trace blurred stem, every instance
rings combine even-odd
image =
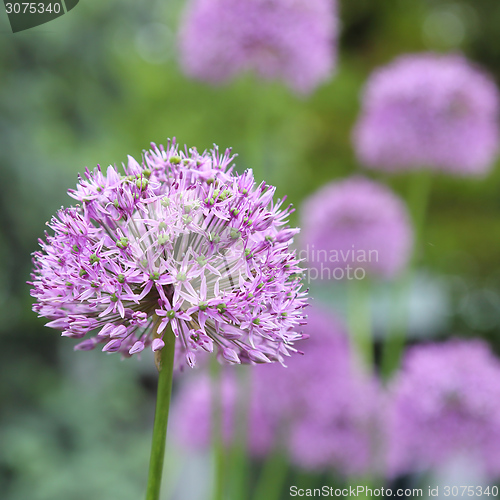
[[[214,458],[214,475],[213,500],[224,500],[225,473],[225,452],[223,440],[222,427],[223,408],[222,405],[222,391],[221,368],[215,355],[212,355],[210,361],[211,386],[212,394],[211,402],[212,406],[212,438]]]
[[[260,473],[259,479],[253,495],[253,500],[259,500],[263,499],[270,500],[279,500],[288,471],[288,463],[285,454],[279,449],[275,449],[266,460]]]
[[[243,500],[247,497],[248,487],[247,439],[250,408],[251,404],[251,380],[248,366],[241,366],[237,368],[238,382],[238,396],[235,418],[235,436],[232,454],[232,472],[231,476],[234,487],[231,497],[237,499]]]
[[[367,493],[366,489],[377,489],[383,486],[380,481],[369,474],[359,476],[351,476],[348,483],[350,487],[353,487],[356,491],[359,486],[365,487],[362,493],[361,490],[356,496],[359,498],[371,498],[372,496]]]
[[[270,184],[269,173],[265,167],[265,160],[264,156],[265,148],[265,137],[267,121],[267,112],[265,99],[266,95],[262,85],[258,85],[253,81],[253,88],[251,92],[254,97],[254,101],[248,121],[247,144],[248,166],[253,169],[255,179],[258,183],[263,180]]]
[[[408,195],[408,204],[414,227],[414,250],[411,262],[410,268],[412,271],[421,255],[423,248],[423,232],[431,189],[432,179],[432,173],[427,169],[422,169],[414,173],[410,180]]]
[[[312,471],[308,471],[304,469],[298,469],[294,474],[294,481],[296,485],[299,489],[310,489],[314,488],[317,479],[317,475]]]
[[[157,396],[150,461],[148,481],[146,495],[146,500],[158,500],[160,497],[160,492],[164,458],[169,409],[172,389],[173,370],[175,346],[175,337],[169,324],[162,338],[165,343],[163,348],[155,353],[155,362],[159,372]]]
[[[384,379],[388,379],[398,367],[406,341],[409,315],[409,295],[413,278],[413,272],[407,271],[393,286],[391,292],[391,305],[389,321],[389,327],[386,340],[383,347],[381,366],[381,374]]]
[[[389,328],[382,355],[381,370],[382,375],[385,379],[389,378],[398,367],[405,344],[407,335],[410,309],[409,304],[411,289],[415,276],[417,266],[423,250],[423,234],[431,189],[432,179],[431,171],[422,169],[411,176],[408,195],[408,204],[414,227],[414,250],[408,268],[392,287],[391,313]]]
[[[369,280],[365,278],[361,280],[353,279],[348,282],[348,324],[352,340],[357,352],[367,369],[371,371],[373,367],[374,359],[373,344],[371,332],[371,308]]]

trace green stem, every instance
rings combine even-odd
[[[237,368],[238,382],[238,393],[237,406],[235,412],[235,435],[232,452],[232,471],[231,475],[233,488],[231,497],[237,499],[243,500],[247,497],[248,487],[248,462],[247,457],[248,453],[247,446],[248,418],[249,419],[251,399],[251,383],[250,374],[247,366],[241,366]]]
[[[408,326],[409,310],[409,295],[413,278],[413,272],[407,271],[393,286],[391,293],[392,298],[387,337],[383,347],[381,366],[381,374],[383,378],[387,380],[398,367],[405,346]]]
[[[348,485],[356,490],[357,490],[358,486],[364,486],[364,492],[360,492],[357,496],[359,498],[370,498],[373,496],[367,493],[367,489],[372,489],[372,490],[381,488],[383,485],[379,479],[375,477],[371,474],[367,473],[366,475],[360,476],[351,476],[349,479]]]
[[[254,176],[258,183],[263,180],[270,184],[269,174],[270,173],[266,167],[265,148],[265,144],[268,114],[266,107],[266,100],[267,94],[263,85],[255,85],[255,81],[253,84],[253,90],[249,92],[254,98],[254,102],[248,119],[247,138],[247,144],[248,166],[253,169]]]
[[[348,323],[351,337],[357,353],[361,358],[366,368],[371,371],[373,367],[374,359],[373,345],[371,333],[371,309],[369,280],[366,278],[361,280],[354,279],[348,282],[349,295],[348,296]]]
[[[166,330],[163,337],[165,345],[161,350],[155,353],[155,361],[159,372],[156,407],[151,450],[149,473],[146,494],[146,500],[159,500],[166,442],[166,436],[170,401],[172,389],[173,368],[175,345],[175,337],[169,325]]]
[[[255,489],[253,497],[256,500],[266,499],[267,500],[278,500],[281,495],[288,470],[288,463],[285,456],[281,450],[274,450],[264,464],[262,471],[260,473],[259,480]]]
[[[422,169],[411,177],[408,196],[408,205],[412,217],[414,230],[414,251],[407,269],[393,286],[392,307],[388,335],[383,349],[381,367],[382,376],[387,380],[398,367],[405,344],[407,335],[409,315],[409,298],[419,259],[423,250],[423,233],[431,188],[432,176],[428,170]]]
[[[410,181],[408,197],[408,204],[411,216],[413,220],[414,232],[414,250],[410,268],[414,269],[416,263],[421,255],[423,248],[423,232],[431,189],[432,179],[431,173],[426,168],[414,173]]]
[[[215,466],[213,494],[213,500],[224,500],[225,476],[225,452],[222,431],[222,383],[221,379],[220,366],[215,356],[211,356],[210,364],[212,399],[212,438]]]

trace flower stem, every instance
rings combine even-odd
[[[374,351],[372,335],[371,301],[370,298],[370,288],[368,278],[361,279],[363,280],[354,279],[348,283],[348,324],[353,344],[356,350],[356,354],[361,358],[366,369],[370,372],[373,368],[374,358]]]
[[[248,440],[248,430],[249,418],[251,407],[251,381],[248,366],[241,366],[237,368],[238,384],[238,388],[237,405],[235,411],[235,433],[231,456],[232,466],[232,474],[231,472],[232,484],[231,497],[236,499],[243,500],[247,498],[248,494],[248,448],[247,444]]]
[[[266,134],[268,119],[268,114],[266,98],[267,98],[267,93],[264,85],[256,85],[257,82],[252,82],[252,90],[248,93],[253,99],[253,105],[247,123],[247,146],[248,166],[253,169],[255,177],[258,183],[265,179],[267,183],[271,183],[270,175],[270,171],[268,167],[268,160],[265,156],[266,148]]]
[[[397,369],[404,347],[408,329],[410,292],[414,280],[416,268],[423,251],[423,233],[431,188],[432,176],[428,170],[422,169],[414,174],[410,180],[408,196],[408,203],[414,226],[414,249],[412,257],[407,269],[393,287],[393,293],[392,308],[388,335],[383,349],[381,367],[381,372],[384,378],[388,378]]]
[[[164,458],[169,409],[172,388],[173,368],[175,345],[175,337],[169,325],[164,334],[163,339],[165,346],[159,351],[155,352],[155,361],[159,371],[157,394],[157,398],[152,441],[149,472],[146,494],[146,500],[159,500]]]
[[[425,169],[415,173],[410,180],[408,199],[409,208],[413,221],[415,236],[414,251],[412,260],[413,268],[421,254],[423,247],[423,243],[422,239],[429,199],[431,190],[432,178],[432,173]]]
[[[255,489],[253,496],[254,500],[259,500],[264,498],[267,500],[277,500],[280,498],[288,471],[288,463],[285,454],[279,449],[275,449],[269,456],[264,464],[260,474],[259,480]]]
[[[222,431],[222,383],[220,370],[220,366],[215,356],[212,356],[210,370],[211,375],[212,405],[212,438],[214,457],[214,471],[213,500],[224,500],[225,478],[225,452]]]
[[[404,349],[407,334],[409,313],[409,295],[411,288],[413,273],[408,270],[404,274],[393,286],[391,293],[392,298],[391,303],[391,309],[389,312],[389,323],[386,340],[383,347],[381,363],[381,374],[384,379],[388,379],[398,367],[400,359]]]

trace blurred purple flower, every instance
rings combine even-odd
[[[360,473],[368,471],[372,466],[372,437],[377,418],[378,389],[375,383],[357,371],[342,327],[335,317],[316,308],[311,308],[305,331],[312,335],[304,345],[305,355],[291,357],[287,368],[276,365],[258,366],[252,367],[252,391],[250,409],[248,441],[251,453],[260,457],[276,446],[288,449],[295,463],[305,468],[324,469],[336,468],[343,473]],[[172,411],[172,433],[178,436],[181,443],[194,448],[208,447],[210,436],[210,387],[208,381],[192,380],[182,388]],[[222,393],[224,436],[227,445],[232,441],[237,400],[237,387],[232,374],[225,372]]]
[[[185,72],[195,78],[217,84],[231,79],[242,71],[253,70],[264,79],[281,79],[295,92],[305,94],[312,92],[314,88],[331,76],[335,61],[335,46],[337,33],[336,0],[193,0],[188,7],[180,33],[180,51]]]
[[[407,265],[412,250],[413,234],[406,206],[394,193],[385,186],[362,177],[354,177],[328,184],[306,199],[302,207],[301,218],[303,227],[300,240],[301,248],[298,256],[307,260],[309,279],[362,279],[365,273],[384,278],[391,278]]]
[[[362,113],[354,131],[354,142],[359,160],[367,167],[389,171],[427,167],[455,174],[481,175],[486,173],[491,167],[498,151],[499,141],[498,115],[499,111],[499,98],[497,89],[492,79],[461,56],[425,53],[402,56],[386,66],[375,71],[369,79],[364,92]]]
[[[299,262],[288,248],[297,229],[291,230],[285,224],[291,208],[281,209],[284,200],[273,203],[275,188],[264,183],[256,187],[251,169],[240,175],[232,172],[230,151],[198,154],[195,149],[178,151],[174,143],[165,150],[154,145],[152,150],[144,153],[144,162],[140,164],[130,157],[123,176],[111,165],[105,174],[98,167],[93,173],[88,170],[70,195],[82,204],[59,211],[49,224],[55,234],[39,241],[43,251],[35,252],[32,294],[37,300],[32,309],[50,320],[47,326],[63,331],[63,336],[79,339],[98,330],[96,335],[78,344],[74,349],[87,350],[104,343],[103,351],[132,355],[149,346],[155,351],[163,347],[162,333],[169,324],[178,339],[175,346],[191,367],[195,364],[195,352],[217,350],[221,359],[230,363],[283,361],[294,349],[292,343],[303,336],[299,332],[304,320],[305,292],[301,290]]]
[[[266,407],[279,411],[280,423],[288,433],[284,440],[293,462],[302,468],[314,470],[335,470],[346,475],[369,473],[374,467],[373,459],[376,453],[374,438],[378,424],[379,389],[376,381],[365,374],[350,347],[344,328],[334,316],[316,309],[309,317],[306,333],[312,335],[304,346],[305,356],[291,358],[288,370],[276,370],[271,366],[262,366],[255,372],[262,377],[261,387],[265,388],[267,398],[265,402]]]
[[[405,357],[402,369],[394,381],[391,389],[389,418],[387,422],[389,439],[388,465],[390,474],[395,475],[411,471],[436,468],[459,456],[465,456],[483,468],[485,473],[498,478],[500,474],[500,362],[491,352],[487,344],[479,340],[452,340],[447,342],[417,346],[410,349]]]
[[[212,409],[214,398],[213,389],[217,390],[217,398],[220,394],[222,421],[222,436],[225,446],[230,447],[234,439],[234,435],[237,425],[239,396],[236,374],[227,370],[222,373],[222,387],[215,386],[212,380],[203,372],[184,381],[174,402],[169,423],[172,435],[179,444],[193,450],[207,449],[210,445],[213,433],[212,420]],[[250,453],[257,457],[267,455],[274,443],[272,422],[266,414],[260,402],[256,400],[255,392],[249,395],[245,395],[245,400],[250,395],[249,409],[247,417],[248,427],[247,440]]]

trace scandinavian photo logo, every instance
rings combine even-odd
[[[317,280],[362,280],[366,277],[367,271],[370,271],[370,266],[376,265],[379,261],[379,251],[376,249],[361,249],[357,248],[353,245],[347,249],[321,249],[315,248],[315,245],[306,245],[305,248],[298,251],[298,258],[307,262],[307,269],[305,273],[305,278],[308,283]]]

